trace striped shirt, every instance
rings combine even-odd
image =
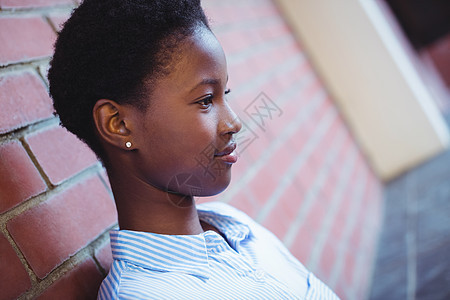
[[[109,273],[100,287],[98,299],[338,299],[334,293],[294,258],[279,240],[271,233],[242,212],[223,203],[212,202],[198,205],[199,218],[217,228],[224,236],[210,230],[197,235],[166,235],[125,230],[112,230],[110,233],[112,253],[114,260]]]

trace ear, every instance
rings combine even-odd
[[[127,147],[128,142],[128,146],[134,144],[132,140],[131,131],[132,126],[131,121],[126,115],[131,112],[124,107],[125,106],[119,104],[112,100],[104,99],[99,99],[96,103],[93,109],[93,117],[99,136],[105,141],[111,145],[127,150],[133,149],[133,146]]]

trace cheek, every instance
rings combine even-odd
[[[161,138],[164,144],[159,147],[160,156],[165,158],[159,161],[159,170],[165,170],[157,175],[164,189],[182,194],[196,196],[210,196],[222,192],[228,185],[231,178],[231,165],[225,163],[214,158],[215,148],[219,138],[217,134],[217,126],[214,119],[205,114],[196,119],[192,118],[189,120],[179,120],[173,123],[174,126],[167,130]]]
[[[212,117],[202,116],[190,117],[183,116],[169,122],[172,123],[161,131],[161,139],[165,141],[165,145],[170,153],[173,153],[175,159],[180,158],[187,161],[195,161],[199,155],[203,155],[208,149],[209,145],[213,145],[217,136],[217,126]]]
[[[214,149],[213,145],[217,139],[217,127],[214,116],[205,114],[192,117],[183,114],[175,115],[170,115],[166,113],[158,120],[151,120],[154,122],[147,122],[145,133],[141,138],[145,141],[139,152],[139,158],[137,162],[141,175],[146,181],[163,189],[171,189],[176,188],[176,176],[187,177],[191,174],[196,178],[206,183],[205,186],[209,186],[211,182],[215,180],[207,168],[211,168],[211,162],[213,159]]]

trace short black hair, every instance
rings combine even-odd
[[[163,74],[178,43],[193,33],[197,28],[202,26],[209,29],[208,21],[200,5],[200,0],[85,0],[72,14],[63,27],[58,36],[48,75],[50,93],[53,100],[55,109],[60,118],[61,124],[87,144],[101,160],[105,160],[104,153],[95,131],[95,127],[92,116],[92,110],[98,99],[110,99],[122,104],[127,103],[143,109],[148,108],[142,96],[152,91],[144,90],[143,82],[151,80]]]

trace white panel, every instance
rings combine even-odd
[[[298,36],[344,115],[375,170],[381,179],[388,180],[413,167],[448,147],[449,141],[448,129],[429,92],[416,72],[404,50],[385,20],[376,3],[370,0],[276,0]]]

